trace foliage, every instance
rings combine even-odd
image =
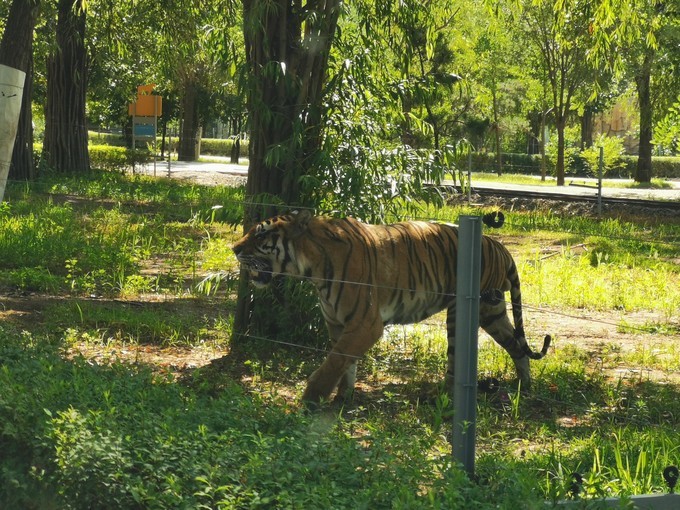
[[[94,145],[90,144],[88,148],[91,167],[95,169],[107,171],[130,172],[134,172],[136,166],[146,163],[150,160],[150,155],[148,150],[138,149],[131,149],[107,145]]]
[[[657,124],[655,128],[654,141],[657,148],[667,155],[676,154],[680,151],[680,96],[677,100],[669,109],[667,113]]]
[[[516,153],[504,152],[501,156],[501,161],[504,173],[516,173],[523,174],[540,175],[541,165],[541,159],[540,155],[531,155]],[[481,152],[473,152],[470,160],[466,157],[457,158],[457,167],[467,171],[469,161],[471,164],[471,168],[473,172],[486,172],[490,173],[498,171],[496,165],[497,161],[495,153]],[[550,164],[547,171],[554,173],[554,165]]]
[[[606,177],[617,176],[621,175],[621,171],[625,168],[625,164],[622,159],[624,151],[623,141],[620,137],[600,135],[591,147],[585,149],[580,152],[580,157],[586,164],[590,174],[597,176],[599,171],[600,159],[600,148],[602,148],[602,175]]]
[[[233,138],[224,139],[202,138],[201,141],[201,155],[212,155],[217,156],[230,157],[234,142]],[[248,140],[241,140],[239,146],[239,157],[248,157],[249,144]]]
[[[199,250],[198,242],[185,237],[190,233],[199,238],[205,233],[206,226],[218,221],[237,223],[241,216],[242,189],[201,187],[107,172],[93,172],[80,178],[39,181],[24,188],[16,184],[8,188],[9,202],[0,209],[0,265],[3,269],[0,285],[27,290],[50,290],[56,287],[76,293],[116,295],[144,282],[136,275],[140,265],[154,253],[169,253],[168,258],[193,257]],[[22,193],[35,193],[35,189],[53,193],[73,193],[85,198],[106,198],[118,201],[117,207],[92,210],[68,204],[56,204],[37,193],[33,199],[26,201],[20,198]],[[155,214],[149,217],[137,210],[140,204],[158,204]],[[159,284],[163,288],[181,284],[181,275],[170,276]],[[182,221],[185,226],[174,226],[167,222]],[[215,204],[224,204],[215,210]]]
[[[62,360],[55,345],[40,339],[2,329],[0,333],[0,358],[4,363],[0,378],[5,390],[0,397],[0,411],[5,425],[1,441],[4,452],[14,460],[12,467],[4,464],[0,482],[3,505],[26,505],[51,497],[55,508],[123,508],[144,507],[167,508],[189,507],[248,508],[255,506],[362,508],[428,508],[456,504],[493,509],[488,492],[472,484],[445,458],[430,459],[424,452],[436,437],[424,430],[419,440],[403,434],[362,448],[339,424],[333,427],[323,415],[307,415],[297,412],[278,399],[248,395],[227,379],[218,395],[182,386],[147,369],[121,365],[93,366],[84,359]],[[499,490],[499,501],[522,497],[521,489],[513,496]],[[43,467],[37,471],[30,470],[36,463]],[[415,489],[420,486],[429,487],[424,493]],[[32,392],[24,391],[30,383]]]

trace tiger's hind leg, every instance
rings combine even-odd
[[[523,346],[525,344],[523,331],[520,331],[518,336],[510,321],[506,308],[506,304],[505,300],[486,302],[483,299],[480,303],[480,325],[509,355],[513,361],[522,390],[527,391],[531,388],[531,377],[529,363],[529,358],[526,353]]]

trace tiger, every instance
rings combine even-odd
[[[335,389],[336,399],[345,400],[353,396],[358,361],[380,338],[386,325],[415,323],[447,308],[448,365],[445,378],[446,388],[453,388],[456,303],[456,282],[458,230],[454,225],[421,221],[409,221],[385,225],[366,224],[350,217],[334,218],[313,215],[310,211],[300,210],[272,217],[254,225],[232,248],[237,259],[256,287],[267,286],[276,275],[289,275],[310,279],[316,288],[321,309],[331,340],[331,349],[323,362],[310,376],[302,396],[302,402],[312,405],[328,400]],[[503,244],[484,234],[482,241],[479,324],[509,355],[514,363],[521,389],[527,392],[532,384],[528,360],[544,358],[552,339],[546,334],[541,352],[534,352],[527,343],[523,323],[519,275],[514,259]],[[504,295],[509,290],[511,298],[514,329],[508,317]]]

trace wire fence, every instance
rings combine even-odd
[[[644,232],[644,237],[616,235],[592,231],[581,231],[574,229],[560,229],[550,225],[531,225],[515,223],[511,219],[504,224],[518,230],[539,231],[572,236],[596,237],[608,240],[655,245],[661,244],[673,247],[680,247],[680,240],[673,238],[665,239],[657,235],[652,236],[649,232]],[[336,209],[320,210],[315,208],[295,205],[285,205],[280,203],[237,200],[229,201],[223,203],[243,209],[250,207],[266,209],[291,210],[307,210],[324,215],[339,215]],[[519,305],[524,310],[529,310],[539,314],[547,314],[570,319],[616,327],[621,325],[610,321],[571,314],[528,303],[514,303],[509,299],[506,304],[509,308]],[[366,287],[373,287],[384,290],[395,291],[414,292],[418,289],[405,288],[366,282],[343,280],[331,280],[336,283]],[[308,346],[264,337],[251,336],[255,339],[302,349],[318,351],[329,354],[331,351]],[[443,215],[436,217],[421,215],[411,215],[400,218],[404,220],[436,222],[455,220],[451,216]],[[420,292],[429,295],[441,295],[452,301],[456,297],[455,292],[437,292],[433,290],[425,290]],[[316,283],[321,279],[325,284],[328,280],[305,276],[286,274],[280,276],[287,276]],[[648,332],[648,329],[632,325],[625,325],[627,330],[642,332]],[[11,181],[14,185],[25,186],[34,186],[34,183],[23,181]],[[421,324],[433,326],[433,322],[424,319]],[[481,214],[486,208],[480,207],[473,209]],[[63,192],[60,188],[56,193]]]
[[[524,310],[529,310],[541,314],[545,314],[609,326],[620,327],[620,324],[612,321],[572,314],[540,306],[524,303],[513,302],[512,300],[507,300],[508,311],[514,306],[519,306]],[[615,236],[593,232],[576,232],[573,230],[548,229],[542,228],[538,230],[570,235],[596,236],[612,240],[633,242],[637,242],[644,241],[636,237]],[[337,283],[341,283],[345,285],[350,285],[371,286],[393,291],[415,292],[415,289],[394,287],[368,283],[344,280],[333,280]],[[678,246],[680,243],[672,240],[665,240],[656,238],[652,240],[643,240],[647,243],[652,244],[668,244],[672,246]],[[649,329],[631,324],[627,324],[625,328],[630,331],[634,331],[642,333],[648,333]],[[425,291],[427,295],[440,294],[452,300],[456,297],[454,292],[439,293],[432,291]],[[318,279],[296,275],[288,274],[281,276],[285,276],[306,280],[314,282]],[[426,320],[419,322],[422,324],[434,326],[433,322]],[[296,347],[303,348],[307,348],[303,345],[295,344],[290,344]],[[436,221],[430,218],[417,218],[421,220]],[[266,340],[263,337],[258,340]]]

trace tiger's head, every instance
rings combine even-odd
[[[256,286],[263,287],[269,284],[274,276],[280,274],[298,274],[298,268],[295,262],[295,250],[293,242],[305,232],[313,214],[303,210],[277,216],[265,220],[252,227],[245,236],[234,244],[233,250],[242,267],[250,272],[251,279]]]

